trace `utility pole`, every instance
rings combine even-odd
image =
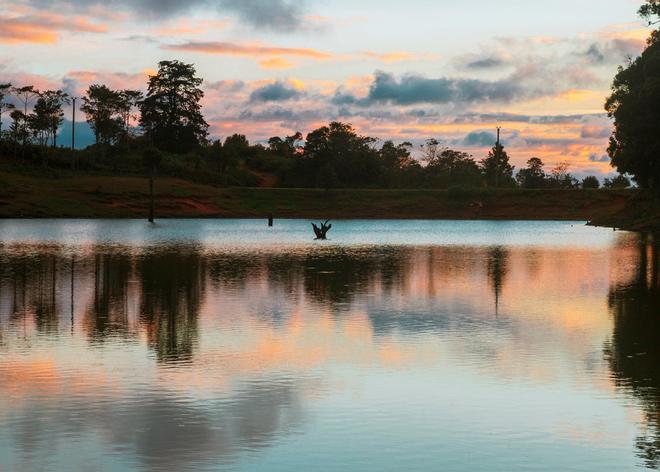
[[[71,140],[72,162],[72,170],[73,168],[75,171],[76,165],[75,142],[76,120],[76,103],[79,97],[72,96],[72,133]]]

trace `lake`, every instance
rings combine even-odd
[[[585,226],[583,222],[336,221],[327,242],[315,242],[309,221],[286,220],[269,229],[265,220],[165,220],[152,227],[141,221],[0,220],[0,471],[348,470],[537,471],[618,471],[660,470],[660,296],[658,243],[650,237]]]

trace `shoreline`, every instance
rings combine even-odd
[[[266,219],[270,214],[276,219],[336,220],[389,220],[578,221],[597,226],[637,231],[660,231],[660,205],[657,200],[636,190],[526,189],[455,188],[448,190],[406,189],[313,189],[217,187],[174,178],[156,178],[156,219]],[[149,198],[146,179],[136,176],[83,175],[74,177],[51,178],[0,171],[0,219],[147,219]]]

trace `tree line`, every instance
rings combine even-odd
[[[417,150],[408,142],[397,144],[389,140],[379,145],[377,139],[359,134],[349,123],[334,122],[312,131],[305,138],[299,131],[285,137],[271,137],[266,144],[249,142],[245,135],[235,134],[223,140],[209,140],[209,127],[201,111],[202,79],[197,77],[194,65],[175,60],[160,62],[157,73],[149,78],[146,93],[136,90],[114,90],[103,84],[92,84],[86,91],[81,108],[95,137],[95,144],[86,150],[82,166],[119,171],[147,171],[152,178],[156,171],[222,185],[257,186],[264,175],[275,175],[282,187],[351,188],[448,188],[454,186],[544,188],[598,188],[602,183],[593,175],[580,180],[571,175],[567,162],[546,171],[543,161],[538,156],[528,160],[525,167],[516,172],[500,139],[483,159],[477,160],[470,154],[443,146],[437,139],[430,139]],[[641,187],[660,192],[660,39],[660,33],[654,30],[642,55],[619,69],[605,107],[615,126],[608,150],[613,165],[621,175],[604,181],[604,187],[625,189],[631,185],[628,175]],[[37,91],[33,86],[14,87],[10,84],[0,84],[0,121],[3,112],[10,112],[11,125],[7,131],[0,129],[1,150],[11,149],[25,157],[26,149],[43,156],[47,147],[56,148],[59,129],[63,122],[63,108],[73,99],[60,90]],[[648,0],[638,13],[652,25],[660,20],[660,1]],[[8,95],[13,95],[18,106],[5,100]]]

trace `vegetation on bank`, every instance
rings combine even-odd
[[[516,189],[494,189],[455,186],[447,190],[388,190],[245,188],[238,187],[226,188],[196,183],[181,179],[162,177],[156,180],[156,212],[158,217],[196,218],[201,217],[240,218],[265,218],[272,213],[276,218],[347,219],[357,218],[486,219],[531,219],[590,220],[608,215],[615,210],[624,208],[628,200],[636,195],[636,190]],[[64,174],[49,177],[0,171],[0,217],[146,218],[149,212],[149,190],[144,178],[133,176],[86,175]]]

